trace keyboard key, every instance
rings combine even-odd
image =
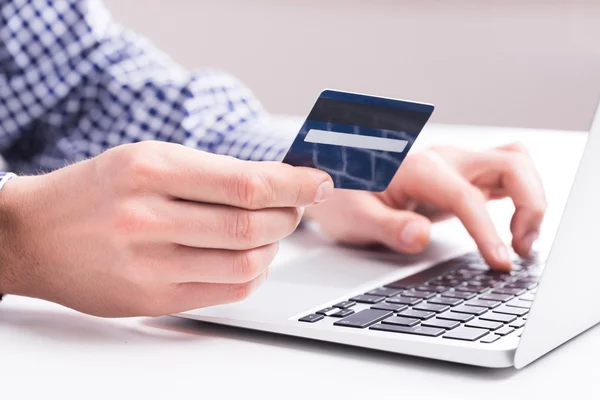
[[[508,325],[511,327],[516,328],[516,329],[521,328],[526,324],[526,321],[522,319],[521,319],[514,321]]]
[[[347,317],[341,320],[335,322],[334,325],[339,326],[349,327],[356,328],[365,328],[382,320],[392,315],[392,312],[383,310],[365,309]]]
[[[449,330],[453,329],[459,326],[460,326],[460,322],[456,321],[439,319],[435,318],[425,321],[422,322],[422,326],[434,327]]]
[[[455,273],[456,274],[464,276],[474,276],[485,273],[486,269],[482,268],[479,266],[474,266],[477,268],[472,268],[472,267],[468,265],[466,266],[460,267],[454,271]]]
[[[410,318],[427,319],[431,318],[436,314],[433,312],[414,310],[406,310],[401,312],[397,315]]]
[[[421,286],[417,287],[417,290],[426,291],[432,291],[440,293],[446,291],[450,289],[451,288],[447,286],[433,285],[424,285],[426,286]]]
[[[472,298],[475,297],[475,293],[464,292],[460,292],[453,290],[452,291],[448,291],[441,294],[442,297],[458,298],[463,300],[467,300]]]
[[[504,302],[508,301],[514,297],[515,296],[503,294],[495,294],[491,293],[489,294],[485,294],[479,297],[479,299],[484,300],[500,301]]]
[[[304,322],[313,323],[319,321],[324,318],[324,316],[319,314],[312,314],[308,315],[299,319],[299,321]]]
[[[530,309],[532,305],[532,302],[525,301],[518,299],[514,299],[506,303],[507,306],[512,307],[522,308],[526,309]]]
[[[387,324],[403,326],[411,327],[412,326],[418,325],[420,321],[419,319],[400,317],[392,317],[386,319],[382,321],[383,324]]]
[[[438,293],[434,292],[428,292],[413,290],[409,290],[411,291],[406,291],[401,294],[404,296],[417,298],[428,299],[434,297]]]
[[[356,302],[352,301],[343,301],[341,302],[336,304],[332,307],[336,307],[342,309],[346,309],[354,306],[355,304],[356,306]]]
[[[320,314],[325,316],[329,316],[339,311],[339,309],[335,307],[330,307],[326,308],[317,312],[317,314]]]
[[[455,306],[463,302],[462,301],[461,299],[450,298],[442,297],[437,297],[428,300],[428,303],[439,304],[451,306]]]
[[[443,336],[445,338],[459,340],[470,341],[474,341],[479,339],[488,334],[489,332],[488,330],[472,328],[462,327],[451,331],[447,333]]]
[[[389,297],[394,296],[402,292],[402,290],[400,289],[388,288],[383,287],[385,288],[379,288],[368,292],[367,295],[380,296]]]
[[[490,344],[496,342],[499,338],[500,340],[501,336],[494,334],[489,334],[489,335],[485,337],[481,340],[481,344],[482,343]]]
[[[449,310],[450,308],[449,306],[445,305],[426,303],[421,303],[421,304],[414,306],[413,309],[418,310],[425,311],[429,311],[437,313],[443,312]]]
[[[518,330],[513,334],[520,338],[522,336],[523,330],[524,329],[520,329]]]
[[[517,279],[517,281],[525,283],[539,283],[540,277],[541,276],[536,273],[533,273],[533,272],[526,276],[522,276]]]
[[[477,290],[481,290],[480,289],[485,287],[486,286],[484,283],[484,282],[477,280],[472,280],[470,281],[465,283],[465,286],[474,287],[472,288],[477,288]]]
[[[483,287],[491,287],[497,284],[502,281],[490,279],[479,279],[479,285]],[[478,281],[472,281],[473,284]]]
[[[373,309],[386,310],[394,312],[399,312],[404,310],[408,308],[408,306],[407,305],[399,304],[395,304],[384,302],[385,303],[380,303],[372,306],[371,308]]]
[[[448,312],[438,315],[438,318],[443,319],[453,320],[454,321],[465,322],[469,321],[474,318],[474,316],[469,314],[453,313],[455,312],[449,311]]]
[[[417,335],[424,336],[436,337],[441,335],[446,331],[438,328],[425,327],[421,326],[411,327],[407,327],[394,325],[384,324],[379,324],[371,327],[370,329],[374,330],[391,332]]]
[[[351,309],[341,309],[336,313],[331,315],[331,317],[340,318],[344,318],[350,315],[354,314],[355,311]]]
[[[495,331],[494,333],[501,336],[505,336],[515,331],[515,329],[508,326],[505,326]]]
[[[520,317],[528,313],[529,311],[528,309],[513,307],[503,306],[493,310],[495,312],[503,314],[515,315]]]
[[[450,268],[458,264],[456,260],[450,260],[438,264],[432,267],[415,274],[391,283],[384,286],[388,287],[400,289],[408,289],[422,285],[431,280],[435,277],[446,272]]]
[[[454,307],[452,310],[453,312],[469,314],[478,315],[480,315],[488,311],[488,309],[483,307],[477,307],[464,305],[460,305],[462,306]]]
[[[521,258],[517,260],[514,261],[514,264],[518,265],[524,268],[531,268],[531,267],[536,265],[538,263],[537,262],[534,257],[529,257],[527,258]]]
[[[497,271],[491,270],[489,270],[484,273],[485,276],[496,279],[501,280],[509,278],[511,276],[510,273]]]
[[[454,287],[460,285],[464,283],[464,280],[454,279],[449,279],[451,280],[445,279],[440,281],[440,284],[443,285],[451,287]]]
[[[526,292],[526,290],[525,289],[517,288],[509,288],[505,287],[503,288],[499,288],[492,290],[492,293],[497,294],[507,294],[511,295],[518,296]]]
[[[462,280],[463,278],[460,274],[452,273],[448,273],[442,277],[442,280],[448,281],[453,280]]]
[[[535,282],[530,282],[516,281],[506,285],[506,287],[511,288],[518,288],[525,289],[529,290],[535,288],[538,284]]]
[[[454,289],[459,292],[476,293],[474,294],[479,293],[479,292],[489,290],[486,288],[476,287],[468,285],[464,286],[458,286]]]
[[[464,303],[468,306],[481,307],[485,307],[489,309],[492,309],[502,304],[503,303],[498,301],[484,300],[471,300],[466,303]]]
[[[517,317],[513,315],[505,314],[501,314],[493,312],[489,312],[481,316],[480,318],[484,320],[494,321],[498,322],[507,323],[513,322]]]
[[[375,304],[385,300],[385,297],[381,296],[361,295],[352,298],[351,301],[354,301],[358,303]]]
[[[500,322],[491,321],[487,321],[478,319],[473,321],[468,322],[465,326],[470,327],[483,329],[494,330],[501,328],[504,324]]]
[[[528,301],[533,302],[535,296],[534,294],[530,292],[531,293],[527,293],[519,297],[520,300],[524,301]]]
[[[413,298],[402,296],[395,296],[393,297],[389,298],[388,297],[387,302],[395,304],[414,305],[418,304],[423,300],[418,298]]]

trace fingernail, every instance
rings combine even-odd
[[[424,234],[428,227],[427,228],[426,224],[420,221],[412,221],[407,224],[401,232],[400,238],[401,242],[407,246],[413,246],[419,243],[421,238]]]
[[[523,239],[523,245],[525,249],[529,252],[531,251],[534,243],[539,237],[539,233],[534,231],[527,234]]]
[[[315,203],[320,203],[328,199],[333,193],[333,185],[330,181],[326,181],[319,186],[315,199]]]
[[[496,247],[495,254],[497,258],[498,261],[504,264],[511,264],[511,261],[509,253],[507,247],[503,244],[501,244]]]

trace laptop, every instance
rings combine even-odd
[[[238,303],[193,310],[175,315],[183,318],[395,353],[491,368],[524,367],[600,322],[600,309],[597,305],[596,284],[600,272],[593,261],[597,258],[597,227],[600,223],[600,104],[594,116],[585,148],[552,244],[547,251],[525,259],[514,256],[514,269],[509,273],[492,272],[467,240],[450,231],[445,234],[445,250],[429,252],[418,256],[404,256],[381,250],[366,250],[331,246],[323,250],[313,245],[314,235],[306,233],[304,254],[274,267],[266,283],[248,299]],[[567,300],[564,289],[569,287]]]

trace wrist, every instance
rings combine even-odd
[[[21,195],[22,189],[22,181],[27,179],[19,177],[12,179],[4,185],[0,191],[0,293],[5,294],[21,294],[23,277],[22,268],[23,260],[17,255],[21,252],[19,243],[20,231],[20,221],[23,217],[22,212],[23,196]]]

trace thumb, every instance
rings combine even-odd
[[[431,221],[425,217],[412,211],[400,210],[394,209],[382,204],[380,209],[376,210],[375,227],[378,233],[375,235],[382,244],[396,251],[411,254],[419,253],[423,251],[429,243],[430,237]]]

